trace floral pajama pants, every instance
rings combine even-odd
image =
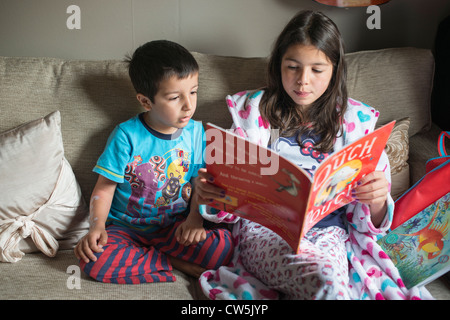
[[[348,263],[345,243],[348,238],[348,234],[344,229],[334,226],[322,229],[314,228],[307,233],[301,243],[301,251],[298,255],[290,254],[292,250],[284,240],[272,231],[258,224],[242,219],[240,238],[241,262],[247,271],[251,273],[269,287],[282,293],[282,298],[291,299],[350,299]]]

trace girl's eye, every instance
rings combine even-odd
[[[196,95],[197,93],[197,91],[192,91],[191,93],[192,95]]]
[[[299,68],[296,66],[288,66],[288,69],[295,70]]]
[[[313,69],[313,72],[317,73],[321,73],[324,71],[322,70]]]

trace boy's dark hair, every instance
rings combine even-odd
[[[161,81],[169,78],[175,75],[180,79],[184,79],[194,73],[198,72],[199,67],[195,59],[189,51],[179,44],[165,40],[155,40],[147,43],[137,48],[131,57],[127,57],[125,61],[129,64],[129,75],[136,92],[144,95],[154,102],[154,97],[158,91]]]

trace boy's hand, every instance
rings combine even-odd
[[[191,200],[190,207],[190,212],[188,216],[185,221],[178,226],[175,235],[176,238],[179,243],[185,246],[198,243],[206,239],[206,232],[203,226],[203,218],[200,213],[197,201],[197,196]],[[196,193],[196,188],[193,192],[193,198]]]
[[[75,254],[78,259],[82,260],[86,263],[89,263],[89,261],[96,261],[97,259],[93,252],[99,253],[104,251],[103,247],[107,242],[108,235],[104,227],[95,227],[89,231],[88,234],[83,237],[76,246],[74,250]]]
[[[192,224],[187,220],[179,225],[175,233],[175,236],[178,242],[182,245],[187,246],[198,243],[206,239],[206,232],[202,225]]]
[[[81,239],[74,249],[74,252],[77,258],[89,264],[89,260],[96,261],[97,259],[94,253],[98,253],[103,252],[103,246],[106,245],[108,237],[105,227],[105,223],[108,216],[116,188],[117,183],[101,175],[99,175],[97,182],[95,186],[91,197],[89,218],[90,226],[89,232]]]

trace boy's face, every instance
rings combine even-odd
[[[176,75],[160,82],[158,91],[154,98],[154,103],[143,94],[138,94],[137,98],[143,107],[148,111],[146,115],[145,120],[152,129],[164,134],[170,134],[175,133],[178,129],[186,126],[196,110],[198,83],[198,73],[194,73],[184,79],[179,79]]]

